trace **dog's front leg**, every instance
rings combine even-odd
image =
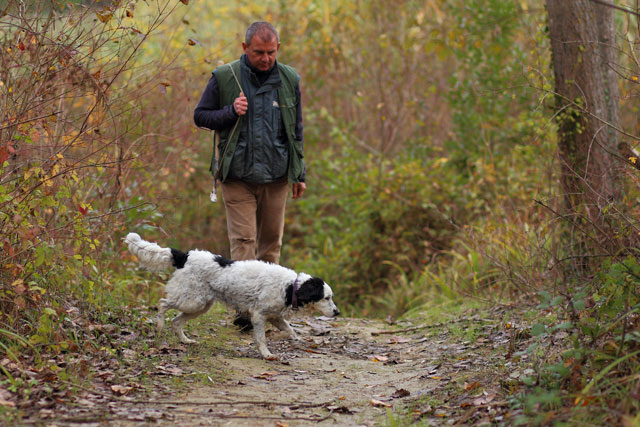
[[[254,340],[258,350],[263,358],[267,360],[277,360],[277,357],[271,353],[268,349],[266,345],[265,326],[265,318],[261,315],[256,314],[252,314],[251,319],[253,326],[253,332]]]

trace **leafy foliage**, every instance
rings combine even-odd
[[[278,59],[296,67],[302,76],[308,187],[305,197],[289,205],[282,262],[328,279],[349,315],[415,317],[444,301],[473,296],[494,302],[541,299],[530,328],[535,344],[517,357],[534,361],[537,368],[512,403],[523,410],[522,422],[548,422],[560,408],[570,408],[578,418],[612,407],[607,421],[638,414],[636,402],[618,398],[626,393],[640,393],[632,380],[638,365],[638,268],[634,249],[596,257],[603,264],[586,273],[567,267],[578,253],[567,243],[575,229],[555,215],[559,200],[553,115],[549,98],[552,82],[542,1],[389,1],[346,2],[313,0],[248,2],[126,1],[94,4],[51,1],[21,9],[17,2],[0,7],[0,263],[0,351],[13,361],[30,357],[33,363],[43,363],[51,355],[89,351],[79,344],[84,336],[94,349],[116,350],[97,332],[83,336],[77,324],[118,323],[122,308],[155,305],[163,280],[137,271],[136,263],[121,246],[120,236],[128,230],[144,231],[145,237],[184,249],[199,247],[225,254],[228,249],[222,207],[208,203],[211,135],[192,126],[192,110],[213,68],[240,56],[239,44],[248,21],[267,19],[279,27],[282,44]],[[631,151],[625,175],[624,206],[610,206],[605,213],[618,222],[621,236],[637,233],[638,178]],[[630,51],[621,61],[624,127],[637,132],[637,66]],[[31,389],[27,379],[4,374],[14,389]],[[619,24],[634,29],[632,18],[626,16]]]

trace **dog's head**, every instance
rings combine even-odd
[[[301,275],[302,283],[300,284],[296,293],[298,306],[307,310],[313,311],[314,310],[319,312],[326,317],[333,317],[341,314],[333,300],[333,292],[330,286],[321,279],[316,277],[312,277],[307,275]],[[292,298],[293,284],[287,294],[287,305],[292,304]]]

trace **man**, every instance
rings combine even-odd
[[[242,46],[244,53],[240,59],[215,69],[194,112],[194,121],[198,126],[214,130],[219,134],[220,169],[216,175],[221,182],[221,189],[227,217],[227,224],[232,260],[257,259],[274,263],[279,262],[284,226],[284,216],[289,182],[292,186],[293,199],[301,197],[306,188],[303,155],[302,115],[299,76],[293,68],[277,62],[276,58],[280,45],[278,33],[272,25],[266,22],[255,22],[247,30]]]

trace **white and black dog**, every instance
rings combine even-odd
[[[157,317],[157,330],[163,330],[167,309],[175,309],[182,312],[171,321],[173,329],[183,343],[196,343],[184,335],[183,327],[187,321],[205,313],[215,301],[220,301],[250,319],[254,329],[254,340],[260,354],[266,359],[276,359],[266,346],[265,326],[266,320],[293,338],[297,338],[294,331],[284,317],[299,307],[306,311],[317,310],[324,316],[331,317],[338,315],[339,311],[333,301],[333,290],[322,279],[303,273],[298,274],[292,270],[278,265],[256,260],[242,261],[232,261],[207,251],[192,250],[187,253],[171,248],[163,248],[154,243],[145,241],[137,233],[130,233],[124,238],[129,249],[138,259],[141,265],[152,271],[163,271],[172,267],[177,268],[166,285],[166,298],[160,299]]]

